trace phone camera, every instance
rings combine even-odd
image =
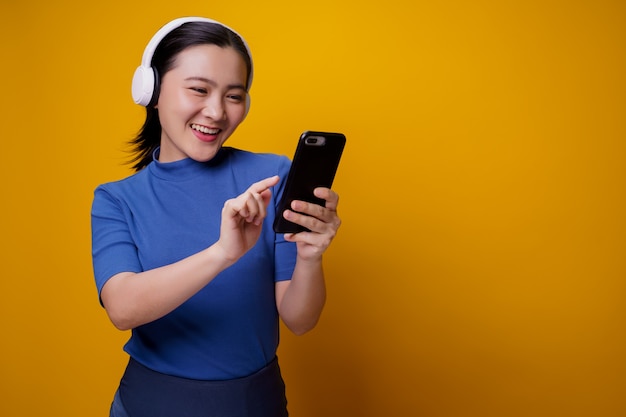
[[[323,146],[325,143],[325,138],[322,136],[313,136],[306,138],[305,144],[309,145],[316,146]]]

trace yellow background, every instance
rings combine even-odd
[[[103,2],[2,0],[0,8],[1,225],[0,343],[0,416],[105,416],[127,358],[121,349],[128,335],[114,329],[99,306],[91,272],[89,214],[93,189],[99,184],[129,175],[125,142],[139,129],[144,111],[130,99],[130,79],[149,37],[164,23],[181,15],[205,15],[225,22],[244,34],[253,51],[256,71],[251,114],[229,143],[236,147],[292,155],[298,134],[307,129],[345,132],[349,140],[334,188],[341,194],[342,231],[326,257],[329,297],[324,317],[313,333],[297,338],[284,332],[280,352],[293,417],[397,416],[604,416],[626,416],[626,121],[626,2],[605,0],[569,1],[337,1],[113,1]]]

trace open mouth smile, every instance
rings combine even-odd
[[[191,124],[191,128],[194,130],[204,134],[211,135],[217,135],[221,130],[222,129],[216,128],[211,128],[204,126],[196,124]]]

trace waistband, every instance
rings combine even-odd
[[[150,369],[131,358],[121,381],[119,391],[121,401],[130,417],[269,417],[287,417],[285,388],[277,358],[273,359],[268,365],[252,375],[236,379],[221,381],[208,381],[187,379],[163,374]]]

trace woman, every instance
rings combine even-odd
[[[144,52],[144,61],[133,79],[133,98],[148,109],[145,123],[136,141],[135,174],[123,180],[97,187],[92,208],[93,259],[96,282],[101,302],[116,328],[133,331],[124,349],[131,356],[112,405],[111,416],[149,417],[218,416],[287,416],[285,389],[276,357],[279,317],[293,333],[302,334],[314,328],[325,304],[325,290],[322,257],[341,224],[336,212],[339,196],[328,188],[317,188],[314,194],[325,201],[325,207],[298,201],[282,214],[274,212],[290,163],[286,157],[253,153],[222,146],[247,115],[253,67],[247,43],[225,25],[205,18],[182,18],[169,23],[155,35]],[[278,214],[312,231],[295,234],[276,235],[270,226]]]

